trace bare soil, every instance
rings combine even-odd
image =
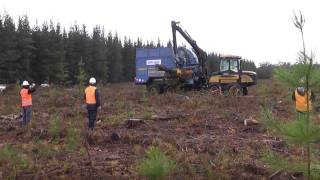
[[[94,132],[87,131],[87,123],[86,112],[82,107],[81,99],[83,95],[78,88],[63,88],[59,87],[39,88],[33,95],[33,116],[32,123],[26,128],[19,127],[20,113],[18,89],[13,87],[0,95],[0,127],[0,149],[6,144],[10,144],[20,149],[28,161],[29,168],[19,168],[16,179],[141,179],[137,172],[137,164],[145,155],[145,150],[150,146],[157,146],[179,165],[167,179],[267,179],[273,172],[261,159],[262,155],[267,149],[284,154],[295,153],[285,144],[277,144],[281,140],[273,136],[260,125],[244,126],[244,120],[248,118],[256,119],[259,123],[262,106],[273,106],[275,114],[288,121],[295,115],[289,92],[284,88],[280,88],[279,84],[269,81],[260,81],[258,85],[249,89],[249,96],[234,97],[219,95],[214,95],[204,91],[169,93],[163,95],[147,94],[142,87],[127,83],[99,87],[102,97],[102,110],[98,112],[98,118]],[[65,145],[68,130],[73,125],[80,133],[80,141],[76,150],[72,152],[66,150]],[[55,114],[60,118],[61,126],[58,139],[53,139],[48,131],[51,117]],[[35,159],[34,154],[35,145],[37,141],[42,143],[51,148],[54,153]],[[10,174],[6,164],[0,163],[1,178],[8,178]],[[289,179],[294,172],[280,172],[273,179]],[[141,119],[141,121],[128,124],[127,119]]]

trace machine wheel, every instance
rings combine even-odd
[[[159,85],[158,88],[158,92],[159,94],[163,94],[165,92],[165,88],[164,85]]]
[[[242,89],[240,85],[236,84],[231,84],[233,85],[228,86],[227,91],[228,89],[228,94],[234,96],[240,96],[242,92]]]
[[[213,94],[221,94],[221,88],[217,85],[212,85],[211,87],[210,85],[209,91]]]
[[[243,87],[242,90],[244,96],[248,95],[248,88],[247,87]]]
[[[153,94],[159,93],[159,89],[158,86],[152,85],[148,85],[147,88],[148,93]]]
[[[165,88],[165,92],[173,93],[176,92],[176,88],[173,86],[168,86]]]

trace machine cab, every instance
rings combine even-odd
[[[227,74],[236,74],[240,73],[241,69],[241,57],[239,56],[225,55],[221,55],[219,56],[220,62],[220,73]]]

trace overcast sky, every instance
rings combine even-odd
[[[52,19],[56,22],[60,22],[64,27],[68,27],[76,22],[79,24],[86,24],[89,30],[96,24],[104,26],[107,31],[117,32],[121,36],[128,36],[135,39],[140,36],[144,40],[157,40],[159,37],[164,43],[172,38],[170,20],[180,21],[181,24],[196,41],[201,48],[207,51],[225,54],[230,54],[239,55],[244,58],[253,60],[258,64],[266,61],[274,63],[281,61],[287,61],[294,62],[297,56],[297,52],[301,47],[300,35],[298,31],[292,23],[293,11],[302,12],[306,18],[305,31],[305,36],[308,49],[314,52],[319,63],[320,45],[320,19],[319,2],[314,0],[206,0],[114,0],[5,0],[0,0],[0,11],[2,15],[5,9],[16,21],[19,15],[25,14],[29,15],[30,23],[34,25],[36,18],[39,23]]]

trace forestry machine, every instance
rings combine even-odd
[[[172,47],[148,48],[136,48],[136,72],[135,83],[139,85],[146,85],[149,92],[150,91],[154,91],[161,93],[168,91],[185,90],[194,89],[199,90],[208,88],[214,92],[218,91],[230,91],[233,95],[242,92],[247,95],[247,87],[256,83],[256,75],[254,72],[242,71],[241,66],[241,58],[237,56],[220,56],[220,70],[214,73],[209,77],[207,73],[207,53],[199,47],[194,39],[184,30],[179,26],[179,22],[172,21],[171,23],[173,39],[173,43]],[[191,50],[184,47],[177,47],[177,32],[185,39],[192,48]]]

